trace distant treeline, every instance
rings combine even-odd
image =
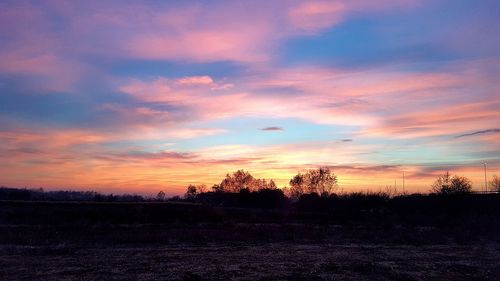
[[[179,201],[207,205],[227,207],[258,208],[270,209],[297,208],[301,210],[331,210],[343,205],[356,206],[363,208],[379,208],[402,198],[413,198],[420,201],[433,196],[464,196],[472,194],[472,188],[471,181],[463,176],[451,175],[447,172],[437,177],[430,187],[430,194],[426,195],[418,194],[396,194],[390,191],[382,192],[339,194],[335,192],[338,188],[337,176],[327,166],[297,174],[289,182],[289,186],[278,188],[273,180],[255,178],[250,173],[243,170],[239,170],[231,174],[227,174],[220,184],[215,184],[209,189],[204,185],[189,185],[183,197],[177,196],[167,198],[165,193],[161,191],[155,196],[146,197],[133,194],[104,194],[94,191],[46,191],[42,189],[20,189],[4,187],[0,187],[0,200],[49,201],[125,202]],[[494,175],[490,185],[493,191],[500,191],[500,178]]]
[[[184,201],[218,206],[233,207],[278,209],[290,207],[300,211],[340,212],[344,211],[351,212],[363,211],[382,212],[387,208],[407,204],[424,211],[427,205],[438,208],[440,204],[452,209],[461,208],[461,204],[478,207],[478,202],[487,203],[497,202],[500,197],[497,193],[485,202],[484,196],[473,196],[471,180],[463,176],[453,175],[448,172],[438,176],[430,186],[430,194],[398,194],[389,190],[385,192],[357,192],[345,194],[336,193],[338,186],[337,176],[327,166],[297,174],[289,182],[289,186],[278,189],[273,180],[269,180],[255,178],[249,173],[241,169],[231,174],[227,174],[220,184],[213,185],[211,191],[207,191],[207,187],[203,185],[198,186],[189,185],[184,196]],[[500,179],[494,175],[490,185],[495,192],[500,191]]]
[[[139,202],[147,200],[143,196],[127,194],[118,195],[110,194],[104,194],[93,191],[46,191],[41,188],[37,189],[20,189],[16,188],[0,187],[0,200],[12,200],[35,201],[81,201],[104,202]]]

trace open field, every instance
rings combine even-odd
[[[0,280],[497,280],[500,275],[500,244],[498,215],[489,211],[461,212],[454,218],[442,212],[431,218],[427,213],[413,211],[396,217],[388,211],[382,214],[371,212],[362,215],[350,213],[340,215],[300,212],[292,210],[272,210],[213,207],[193,204],[159,203],[5,202],[0,202]]]
[[[199,246],[187,245],[170,245],[158,247],[99,247],[83,248],[60,245],[51,247],[1,246],[0,251],[0,280],[174,280],[416,280],[496,280],[500,274],[500,245],[471,245],[463,246],[451,245],[417,246],[303,244],[277,243],[262,243],[253,245],[237,244],[216,244]]]

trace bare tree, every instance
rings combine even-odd
[[[205,184],[200,184],[202,185],[199,185],[195,188],[197,188],[197,192],[200,193],[205,193],[207,190],[207,188]]]
[[[238,170],[231,175],[227,174],[225,179],[221,183],[220,185],[216,187],[218,190],[226,192],[239,192],[244,189],[246,189],[249,191],[257,191],[263,189],[276,189],[277,187],[273,180],[267,181],[266,179],[262,179],[254,178],[250,173],[243,170]]]
[[[337,182],[337,176],[333,173],[332,173],[328,167],[321,167],[318,169],[308,171],[310,190],[314,190],[317,193],[321,195],[329,195],[338,187]]]
[[[491,181],[490,180],[490,185],[494,191],[499,192],[500,192],[500,177],[496,175],[493,175],[493,177]]]
[[[327,167],[320,167],[320,168],[308,171],[304,174],[299,173],[293,177],[290,181],[290,194],[292,198],[297,198],[306,193],[315,193],[323,195],[327,195],[331,194],[334,190],[338,188],[338,184],[337,176]]]
[[[442,190],[448,190],[451,184],[451,177],[448,171],[445,174],[438,176],[434,182],[431,186],[431,192],[434,193],[442,193]]]
[[[184,194],[185,199],[195,199],[197,194],[197,189],[195,185],[190,184],[187,188],[185,195]]]
[[[304,175],[300,173],[299,173],[293,177],[289,182],[290,186],[289,193],[290,197],[294,199],[298,199],[303,194],[307,193],[307,185],[306,180]]]
[[[164,201],[166,196],[166,195],[163,191],[159,191],[159,192],[156,197],[157,200],[160,201]]]
[[[452,178],[449,173],[450,172],[446,172],[445,174],[438,177],[432,186],[431,192],[441,194],[463,194],[470,193],[472,189],[472,183],[467,177],[454,175]]]
[[[273,182],[275,181],[271,179],[266,186],[267,189],[271,189],[273,190],[277,189],[277,186],[275,182]]]
[[[231,175],[227,174],[225,179],[222,181],[220,185],[224,191],[229,192],[238,192],[243,189],[250,188],[253,184],[254,179],[252,175],[249,173],[243,170],[238,170]]]

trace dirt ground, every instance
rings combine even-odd
[[[253,245],[238,244],[228,245],[214,244],[201,246],[189,245],[175,245],[148,247],[88,247],[82,248],[61,245],[40,247],[12,245],[0,245],[0,280],[174,280],[344,280],[500,280],[500,245],[493,244],[442,246],[418,246],[346,245],[278,243]]]

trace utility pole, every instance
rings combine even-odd
[[[405,191],[405,172],[403,171],[402,185],[403,193],[404,195]]]
[[[485,191],[488,192],[487,179],[486,163],[486,162],[483,163],[484,167],[484,175]]]

